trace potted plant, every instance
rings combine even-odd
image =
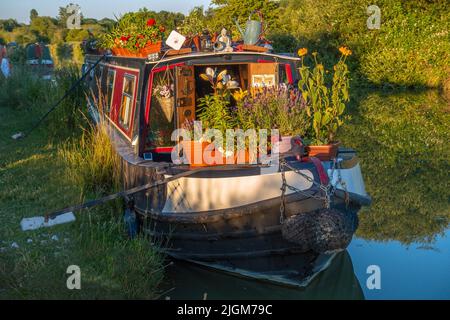
[[[315,65],[312,70],[304,64],[304,57],[307,53],[307,49],[303,48],[297,52],[301,58],[301,67],[299,68],[300,78],[298,87],[307,103],[306,111],[312,120],[312,128],[311,144],[305,148],[310,156],[314,156],[324,161],[329,161],[336,156],[340,142],[336,140],[336,133],[345,118],[344,113],[346,104],[349,100],[349,80],[348,76],[349,72],[345,61],[347,56],[351,55],[352,51],[345,47],[339,49],[341,56],[334,68],[331,85],[326,86],[325,75],[328,71],[324,70],[324,66],[317,61],[317,51],[312,54]]]
[[[202,79],[209,82],[213,89],[213,94],[198,99],[199,112],[198,118],[202,123],[202,127],[208,129],[214,129],[219,131],[221,135],[220,139],[217,137],[207,136],[203,131],[201,139],[193,135],[195,131],[192,123],[185,124],[184,128],[189,130],[194,139],[187,141],[182,141],[183,151],[185,158],[191,166],[199,166],[229,164],[235,163],[235,155],[233,151],[225,145],[226,130],[235,128],[236,124],[230,112],[229,92],[226,90],[227,82],[230,80],[225,69],[218,73],[217,69],[207,68],[205,73],[200,75]]]
[[[252,128],[257,129],[266,129],[269,131],[273,128],[279,130],[279,136],[272,136],[270,139],[271,146],[278,142],[278,151],[283,154],[291,149],[291,138],[297,135],[304,136],[309,128],[309,118],[306,112],[306,102],[302,97],[301,93],[296,89],[285,86],[275,87],[263,88],[254,92],[252,95],[246,94],[241,98],[242,93],[237,92],[234,96],[237,102],[236,115],[240,125],[245,130]]]
[[[140,11],[136,13],[128,13],[121,17],[109,33],[104,34],[101,39],[102,47],[110,49],[115,55],[128,56],[147,57],[150,53],[161,52],[162,40],[165,30],[164,26],[158,25],[155,19],[149,16],[151,13],[144,11]]]

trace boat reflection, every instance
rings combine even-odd
[[[171,297],[169,299],[202,299],[206,295],[206,299],[330,299],[364,299],[364,294],[354,272],[352,261],[347,251],[343,251],[334,256],[327,268],[317,274],[306,287],[293,288],[254,280],[243,279],[186,262],[176,261],[174,265],[167,269],[167,279],[169,279],[165,285],[167,289],[175,288],[161,298]]]

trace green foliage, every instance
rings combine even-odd
[[[8,53],[8,56],[13,66],[22,66],[25,64],[26,58],[26,51],[25,47],[18,45],[19,46],[10,49]]]
[[[434,91],[420,92],[376,92],[372,91],[353,96],[349,109],[353,121],[344,124],[339,133],[339,138],[345,146],[351,147],[358,151],[367,191],[373,198],[372,206],[363,209],[359,215],[361,221],[356,234],[362,238],[382,241],[395,240],[408,244],[415,242],[431,242],[449,227],[450,215],[448,179],[450,170],[450,150],[447,145],[450,140],[450,116],[446,102],[439,97],[439,93]]]
[[[300,74],[300,78],[298,86],[304,99],[307,100],[307,113],[312,119],[312,140],[313,144],[318,145],[326,144],[334,142],[338,128],[343,125],[343,114],[346,108],[346,104],[349,100],[349,72],[345,61],[347,52],[345,48],[341,48],[343,54],[338,62],[334,67],[334,72],[331,85],[326,83],[325,68],[317,59],[317,52],[313,53],[315,65],[312,70],[303,63],[304,59],[302,55],[302,64],[299,70]]]
[[[0,76],[0,105],[4,105],[9,106],[14,109],[21,109],[23,113],[28,109],[44,105],[49,101],[49,93],[51,90],[51,84],[47,81],[42,81],[29,67],[17,65],[19,66],[14,66],[11,76],[7,80]]]
[[[91,126],[84,130],[80,138],[63,145],[59,152],[61,157],[66,161],[68,167],[67,174],[77,185],[82,186],[83,193],[103,194],[109,191],[118,189],[120,185],[120,159],[115,152],[108,135],[104,126],[97,127]]]
[[[198,6],[193,8],[185,18],[180,28],[180,32],[185,35],[195,35],[200,33],[207,28],[207,19],[205,15],[203,6]]]
[[[35,35],[37,41],[46,43],[50,43],[57,29],[54,19],[53,19],[49,17],[37,17],[31,21],[30,25],[30,29],[31,33]]]
[[[52,102],[71,84],[78,71],[58,72],[56,85],[39,79],[26,69],[19,71],[17,66],[12,76],[7,82],[0,81],[0,111],[2,118],[0,125],[0,186],[0,237],[4,243],[18,242],[20,248],[2,250],[0,257],[0,299],[90,299],[109,298],[113,299],[128,298],[132,299],[157,298],[157,291],[163,277],[163,258],[147,238],[127,239],[122,220],[123,207],[120,200],[95,209],[78,212],[76,222],[55,227],[51,229],[46,228],[25,233],[20,230],[19,224],[22,217],[33,216],[88,199],[97,198],[100,193],[116,191],[118,171],[110,145],[102,131],[88,129],[77,143],[76,138],[56,144],[52,143],[54,133],[50,125],[42,126],[20,143],[11,143],[11,134],[31,127],[48,109],[48,104],[43,104],[46,90]],[[78,264],[82,271],[82,290],[67,290],[66,283],[67,278],[66,269],[71,264]],[[52,123],[62,121],[61,126],[68,126],[67,115],[77,99],[84,100],[84,95],[78,91],[69,101],[70,105],[63,105],[60,113],[51,118]],[[22,100],[12,101],[13,88],[20,92]],[[86,126],[85,118],[81,116],[76,120],[75,127]],[[57,235],[59,240],[51,240],[52,235]],[[37,101],[29,101],[32,96]],[[64,131],[57,134],[64,136]]]
[[[343,1],[311,0],[287,0],[280,3],[279,17],[284,23],[279,26],[279,32],[296,36],[299,45],[318,51],[323,58],[324,64],[330,66],[335,57],[332,52],[342,45],[347,45],[354,51],[356,59],[351,62],[349,67],[356,72],[353,78],[354,83],[381,86],[421,86],[438,87],[448,76],[448,65],[450,65],[450,41],[448,41],[448,30],[450,30],[450,12],[448,8],[448,1],[418,1],[380,0],[375,2],[367,0]],[[369,16],[366,12],[368,5],[376,4],[381,10],[381,28],[377,30],[368,30],[366,23]]]
[[[30,12],[30,21],[31,21],[39,16],[39,15],[36,9],[31,9]]]
[[[111,30],[111,31],[101,36],[101,46],[104,48],[125,48],[132,51],[136,51],[144,47],[149,43],[155,43],[162,40],[165,29],[154,17],[154,13],[145,9],[141,9],[140,11],[127,13],[120,18],[115,26]]]
[[[234,117],[232,117],[229,107],[230,105],[229,96],[216,94],[214,95],[207,95],[204,97],[198,99],[199,114],[198,117],[202,122],[202,126],[205,128],[211,128],[219,130],[225,138],[227,129],[234,129],[237,124]]]
[[[264,129],[269,130],[274,129],[278,129],[281,135],[286,136],[296,135],[305,136],[310,127],[310,118],[307,114],[306,109],[306,103],[298,90],[279,87],[277,88],[265,88],[253,90],[252,94],[244,94],[242,98],[235,97],[237,104],[235,115],[238,120],[238,125],[242,130],[253,129]]]
[[[21,25],[14,19],[7,19],[5,20],[0,20],[0,30],[5,30],[6,32],[10,32],[15,31],[13,30]]]
[[[76,41],[82,41],[89,38],[89,34],[88,30],[84,29],[70,29],[67,34],[65,38],[65,39],[67,42]]]
[[[231,31],[232,37],[240,37],[240,33],[235,25],[234,19],[237,19],[240,25],[245,28],[245,24],[253,10],[259,10],[262,12],[266,26],[266,30],[268,33],[275,32],[283,22],[283,21],[279,19],[279,4],[275,1],[245,0],[213,0],[212,4],[216,6],[211,12],[213,14],[213,18],[208,19],[208,27],[213,31],[219,32],[223,26],[224,27]],[[260,19],[255,16],[254,19]]]
[[[86,92],[83,85],[79,85],[63,100],[59,106],[49,117],[47,124],[47,129],[50,137],[57,140],[68,137],[79,136],[81,131],[80,124],[83,123],[84,114],[87,111],[85,98],[86,96]],[[48,108],[67,92],[78,79],[81,75],[78,66],[71,64],[55,71],[55,75],[56,85],[51,86],[51,91],[48,93],[47,104],[43,106],[46,110]]]
[[[49,143],[47,127],[43,127],[19,143],[10,143],[12,133],[29,127],[47,110],[42,108],[16,109],[4,104],[0,104],[2,119],[0,123],[0,195],[0,237],[4,243],[0,258],[0,299],[148,299],[157,298],[157,291],[163,276],[163,258],[147,238],[127,239],[122,220],[123,207],[119,201],[93,209],[78,212],[76,222],[29,232],[22,232],[19,225],[22,218],[37,215],[97,196],[93,194],[79,194],[83,187],[79,178],[72,179],[72,169],[57,149],[69,146]],[[68,276],[66,272],[67,267],[74,264],[80,266],[82,274],[82,290],[67,290],[66,281]],[[13,242],[19,243],[19,248],[13,249],[8,246]],[[59,240],[51,239],[55,234]]]

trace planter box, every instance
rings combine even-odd
[[[116,47],[111,49],[113,54],[117,56],[130,57],[136,57],[147,58],[148,55],[153,53],[157,53],[161,51],[162,43],[162,41],[159,41],[153,44],[149,42],[144,48],[140,48],[140,49],[136,51],[132,51],[128,49],[124,48],[120,48]]]
[[[218,165],[235,164],[248,164],[252,162],[257,159],[255,155],[251,154],[248,150],[242,150],[237,153],[234,153],[228,156],[217,150],[214,150],[214,144],[209,142],[189,141],[182,141],[182,146],[184,155],[189,165],[193,167],[212,166]]]
[[[305,149],[308,154],[309,157],[315,157],[321,160],[322,161],[329,161],[336,157],[338,149],[340,142],[336,142],[331,144],[318,146],[311,145],[306,147]]]

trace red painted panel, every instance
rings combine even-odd
[[[258,59],[257,62],[260,63],[274,63],[274,61],[261,59]]]
[[[173,147],[157,147],[159,148],[155,148],[149,151],[152,151],[150,152],[161,153],[171,153],[173,149]]]
[[[289,84],[293,84],[293,76],[291,66],[290,64],[285,64],[285,68],[286,74]]]
[[[138,89],[139,81],[139,71],[124,69],[119,67],[115,67],[116,75],[112,106],[111,111],[111,119],[117,126],[127,137],[131,139],[131,134],[133,129]],[[121,126],[118,120],[119,112],[122,101],[122,95],[124,79],[125,74],[131,75],[135,77],[135,85],[132,102],[132,107],[129,126],[128,130]]]

